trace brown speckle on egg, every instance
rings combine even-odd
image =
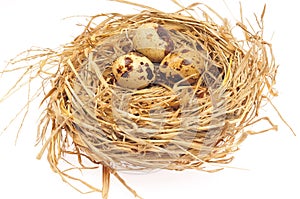
[[[125,67],[129,70],[133,69],[132,68],[132,66],[130,64],[134,61],[129,57],[125,57]]]
[[[155,80],[154,67],[153,63],[146,57],[145,56],[138,53],[131,52],[122,56],[121,56],[115,60],[112,66],[112,71],[116,79],[118,85],[119,85],[126,88],[137,89],[145,88],[146,87]]]
[[[154,71],[149,68],[146,69],[147,74],[147,78],[148,80],[152,80],[154,76],[153,72]]]
[[[129,72],[128,71],[124,72],[121,76],[123,78],[128,78],[129,76]]]
[[[168,30],[167,30],[162,26],[156,23],[148,23],[141,25],[136,31],[135,35],[133,38],[133,45],[136,51],[140,52],[141,53],[147,57],[153,62],[161,62],[162,59],[169,53],[174,49],[174,44]]]
[[[160,38],[167,43],[166,47],[165,48],[165,52],[164,54],[166,55],[170,53],[174,48],[174,44],[169,33],[166,29],[159,25],[158,24],[157,32]]]
[[[146,78],[143,76],[141,76],[137,79],[141,80],[145,80]]]
[[[160,72],[166,77],[166,79],[174,83],[174,81],[179,81],[185,78],[189,78],[186,80],[190,83],[195,83],[199,79],[201,71],[205,66],[205,63],[203,55],[197,50],[187,47],[182,47],[182,48],[175,50],[167,55],[162,61],[159,67]]]

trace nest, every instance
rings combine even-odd
[[[223,167],[210,167],[223,165],[231,162],[233,152],[237,151],[239,145],[251,131],[245,130],[249,126],[260,120],[256,118],[262,102],[268,96],[275,95],[271,87],[275,84],[276,67],[272,53],[271,45],[263,40],[263,22],[258,21],[259,31],[251,31],[241,22],[237,24],[245,37],[239,40],[233,35],[231,26],[222,18],[223,24],[218,24],[203,10],[194,10],[194,5],[173,13],[167,13],[148,7],[140,13],[127,15],[113,13],[91,17],[82,34],[58,51],[46,50],[38,56],[33,56],[29,59],[38,57],[42,60],[35,66],[39,73],[45,73],[47,67],[56,67],[56,71],[46,78],[46,82],[51,82],[51,87],[42,102],[47,105],[40,124],[39,141],[43,141],[43,148],[40,155],[48,148],[48,159],[53,169],[64,177],[74,179],[59,169],[58,164],[64,154],[75,154],[80,162],[84,156],[95,164],[104,166],[104,177],[103,198],[107,197],[109,173],[112,173],[134,193],[115,171],[124,170],[145,170],[162,169],[177,170],[194,169],[208,171],[217,171]],[[147,23],[158,24],[168,30],[174,45],[175,50],[183,46],[195,49],[202,58],[200,76],[191,84],[188,77],[170,82],[157,71],[157,79],[145,88],[139,89],[125,88],[119,85],[112,71],[112,65],[118,57],[136,51],[132,43],[132,39],[141,25]],[[197,12],[201,12],[204,17],[196,17]],[[269,121],[272,129],[274,125],[266,118],[262,118]],[[103,21],[98,23],[98,18]]]

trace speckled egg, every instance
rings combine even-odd
[[[171,52],[174,48],[174,44],[169,33],[165,28],[158,24],[154,23],[147,23],[142,25],[136,30],[136,34],[133,38],[133,45],[136,50],[149,58],[151,61],[156,62],[161,62],[164,57]]]
[[[193,48],[187,47],[183,47],[181,48],[176,50],[168,54],[162,61],[159,67],[160,72],[165,76],[168,81],[175,82],[179,81],[185,78],[190,77],[186,80],[190,83],[193,83],[197,82],[200,76],[201,72],[204,68],[204,64],[205,64],[204,58],[200,51],[192,49]]]
[[[121,56],[115,60],[112,66],[112,71],[117,81],[117,84],[125,88],[137,89],[141,89],[146,87],[155,80],[154,66],[152,62],[145,56],[138,53],[137,53],[132,52],[125,55]]]

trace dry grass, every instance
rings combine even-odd
[[[22,63],[29,60],[38,60],[34,65],[11,69],[7,68],[3,73],[15,70],[25,70],[24,74],[7,94],[14,93],[23,78],[30,74],[31,78],[42,78],[45,85],[51,83],[51,88],[43,86],[36,93],[46,90],[44,99],[41,103],[47,106],[41,118],[39,128],[38,141],[43,145],[39,158],[47,151],[48,160],[53,170],[61,175],[63,179],[80,181],[94,191],[101,191],[82,180],[71,176],[59,168],[58,163],[68,154],[76,155],[80,164],[83,158],[88,158],[92,164],[103,166],[103,198],[107,198],[110,174],[114,175],[131,191],[136,194],[117,173],[118,170],[139,170],[166,169],[175,170],[194,169],[208,171],[217,171],[232,160],[232,153],[238,150],[239,144],[250,134],[244,128],[262,119],[257,119],[260,106],[264,99],[277,94],[272,89],[275,82],[277,68],[275,64],[271,46],[263,38],[263,13],[257,21],[260,31],[249,30],[242,20],[237,24],[244,32],[245,38],[238,41],[232,33],[232,28],[224,18],[222,24],[216,24],[212,18],[220,17],[210,9],[206,12],[194,4],[175,13],[165,13],[153,8],[140,6],[146,9],[140,13],[129,15],[114,13],[92,16],[83,33],[72,42],[57,50],[39,49],[37,53],[32,49],[25,58],[14,60],[11,64]],[[125,89],[118,85],[111,72],[111,63],[118,57],[133,49],[131,40],[137,27],[146,22],[159,23],[170,31],[176,47],[187,45],[204,49],[205,67],[197,83],[190,85],[185,84],[186,80],[170,85],[160,81],[146,88],[138,90]],[[271,130],[276,128],[268,118],[261,118],[271,123]],[[199,13],[204,16],[199,18]],[[82,168],[87,168],[82,163]],[[99,18],[102,22],[98,23]]]

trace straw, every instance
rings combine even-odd
[[[40,120],[38,140],[43,146],[39,158],[47,151],[48,160],[53,170],[61,175],[63,179],[79,181],[93,191],[101,191],[82,180],[71,176],[59,168],[59,162],[64,160],[65,153],[77,156],[82,169],[91,168],[80,161],[87,158],[94,165],[103,165],[103,199],[108,197],[110,172],[116,177],[135,195],[139,197],[116,172],[121,170],[138,171],[161,169],[177,170],[194,169],[211,172],[220,170],[233,160],[232,153],[238,150],[238,146],[245,140],[249,131],[245,128],[259,121],[258,116],[260,105],[265,98],[275,94],[273,88],[277,71],[271,45],[263,39],[263,18],[266,8],[257,20],[261,29],[257,31],[249,30],[242,21],[236,25],[244,31],[245,38],[236,38],[232,33],[232,27],[211,8],[194,4],[174,13],[166,13],[156,9],[137,4],[132,5],[145,9],[139,13],[124,15],[117,13],[103,14],[91,17],[83,32],[72,42],[56,50],[41,50],[40,54],[33,53],[24,59],[15,60],[13,64],[31,60],[40,60],[29,69],[38,71],[38,76],[45,76],[44,81],[50,82],[51,86],[41,102],[47,106]],[[145,88],[137,90],[124,88],[118,84],[112,73],[111,66],[114,60],[120,56],[135,50],[132,45],[132,39],[137,28],[143,23],[156,23],[168,30],[177,48],[187,46],[198,50],[205,61],[201,69],[201,75],[195,84],[187,84],[188,78],[169,84],[163,81],[163,77],[158,81]],[[217,24],[213,21],[214,17],[221,18],[224,24]],[[267,117],[272,127],[268,130],[277,128]],[[6,95],[17,88],[18,82]],[[128,3],[130,2],[118,0],[118,2]],[[205,17],[199,19],[199,13]],[[96,23],[99,18],[102,22]]]

